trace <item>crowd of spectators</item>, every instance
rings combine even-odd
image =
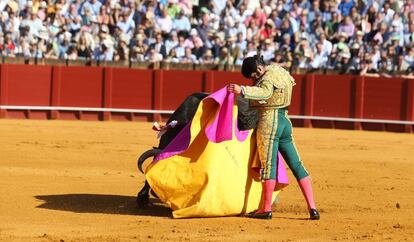
[[[0,0],[0,48],[3,56],[21,56],[33,58],[44,58],[76,60],[123,61],[137,62],[139,61],[204,64],[240,65],[245,57],[253,55],[260,51],[265,61],[277,63],[288,69],[325,70],[334,70],[340,73],[348,73],[391,76],[397,73],[413,74],[414,64],[414,1],[409,0],[228,0],[97,0]]]

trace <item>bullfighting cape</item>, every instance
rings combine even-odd
[[[172,209],[174,218],[205,217],[238,215],[254,211],[259,207],[261,200],[261,184],[258,171],[252,168],[261,166],[256,150],[256,139],[253,130],[239,131],[237,127],[237,108],[234,95],[224,88],[206,97],[201,101],[194,117],[180,132],[164,150],[153,161],[145,170],[146,179],[159,198]],[[275,199],[280,188],[287,185],[287,177],[284,162],[278,162],[277,188],[273,194]],[[282,159],[279,153],[278,158]]]

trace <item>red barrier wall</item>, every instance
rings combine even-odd
[[[161,82],[161,95],[159,96],[161,105],[160,104],[160,109],[165,110],[175,110],[178,105],[190,94],[196,92],[200,92],[204,91],[204,73],[201,71],[184,71],[180,70],[172,71],[167,71],[161,70],[162,79]]]
[[[110,68],[106,67],[104,71],[104,107],[109,108],[143,109],[155,109],[153,103],[153,91],[154,89],[153,72],[144,70],[121,68]],[[105,120],[111,119],[119,120],[134,119],[135,115],[127,113],[109,113],[105,115]],[[136,115],[137,116],[145,119],[149,119],[150,115]]]
[[[296,84],[294,87],[292,95],[292,102],[289,108],[289,114],[304,115],[305,113],[305,104],[307,103],[311,103],[313,97],[311,92],[310,94],[309,90],[307,94],[306,90],[306,78],[308,78],[304,75],[293,75],[293,76],[295,80]],[[306,120],[292,120],[293,125],[298,126],[304,126],[308,127],[310,126],[310,122]],[[308,107],[309,115],[312,110]],[[308,85],[309,87],[309,82]]]
[[[173,110],[190,94],[196,92],[213,92],[231,83],[237,83],[243,85],[251,85],[252,81],[245,79],[239,72],[207,71],[156,70],[144,70],[123,68],[99,67],[75,67],[20,65],[2,64],[0,68],[0,105],[19,106],[73,107],[98,108],[111,108],[157,110]],[[414,122],[414,80],[407,80],[399,78],[378,78],[344,75],[293,75],[296,81],[289,113],[293,115],[301,115],[306,117],[292,120],[296,126],[399,131],[413,132],[413,124],[394,124],[362,122],[337,121],[333,118],[377,119],[407,121]],[[69,110],[35,111],[29,108],[21,110],[10,108],[1,108],[0,117],[5,118],[69,119],[116,120],[149,120],[166,118],[168,115],[145,113]],[[317,120],[317,117],[333,117],[329,120]]]
[[[52,68],[49,66],[38,66],[10,65],[8,66],[2,66],[2,78],[6,84],[7,91],[6,92],[6,99],[4,104],[22,106],[28,105],[37,106],[49,106],[51,95],[51,78]],[[10,110],[7,115],[11,118],[47,118],[47,111],[28,111],[24,112],[14,111]],[[25,71],[21,71],[23,67]]]

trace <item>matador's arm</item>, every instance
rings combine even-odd
[[[274,86],[272,82],[268,79],[264,79],[259,83],[255,86],[242,86],[242,92],[244,96],[246,99],[261,100],[265,100],[270,98],[271,97],[274,90]]]

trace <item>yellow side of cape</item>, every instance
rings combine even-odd
[[[189,148],[182,153],[149,165],[146,171],[146,177],[151,187],[161,200],[172,209],[174,218],[232,216],[251,212],[259,208],[261,200],[261,185],[258,174],[250,168],[260,163],[256,151],[256,143],[255,136],[251,130],[246,140],[242,142],[238,141],[233,132],[233,140],[219,143],[210,142],[203,131],[216,115],[217,105],[213,100],[203,100],[200,104],[191,124],[191,140]],[[238,113],[236,104],[233,108],[233,124]],[[279,191],[275,191],[273,195],[276,197]]]

